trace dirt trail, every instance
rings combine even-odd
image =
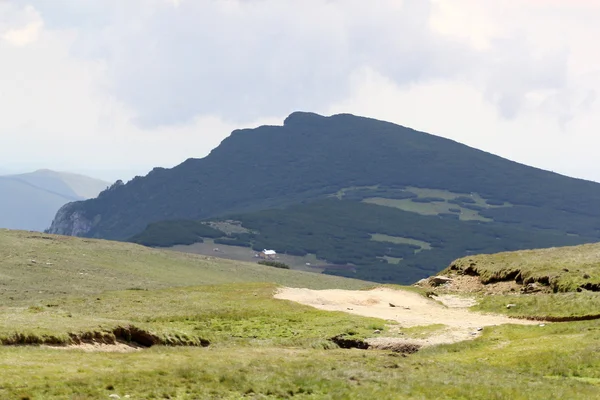
[[[434,332],[431,336],[425,339],[384,338],[380,337],[371,339],[368,343],[377,344],[382,347],[391,342],[404,342],[408,341],[422,345],[431,345],[445,343],[451,343],[476,338],[483,327],[505,324],[536,324],[536,322],[510,318],[504,316],[472,312],[466,309],[474,304],[474,300],[451,295],[441,296],[437,298],[443,304],[415,293],[387,288],[377,288],[369,291],[333,290],[315,290],[299,288],[282,288],[275,294],[275,298],[289,300],[324,310],[333,311],[341,311],[364,316],[396,321],[403,328],[436,324],[442,324],[448,327],[443,330]]]

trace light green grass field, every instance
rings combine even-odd
[[[415,328],[390,327],[387,321],[342,313],[322,311],[271,297],[278,285],[319,288],[365,289],[374,284],[364,282],[150,249],[134,245],[0,230],[0,339],[6,342],[38,343],[47,340],[54,344],[113,335],[116,327],[134,327],[155,336],[161,344],[127,353],[97,352],[42,346],[0,346],[0,399],[108,399],[111,393],[136,399],[373,399],[600,399],[600,323],[594,321],[525,326],[510,325],[486,328],[477,340],[427,348],[406,357],[389,351],[340,349],[327,339],[341,334],[353,338],[369,337],[377,328],[384,335],[402,334],[419,338],[439,330],[439,325]],[[200,347],[201,340],[210,342],[209,347]]]
[[[364,199],[363,202],[384,206],[397,208],[405,211],[417,213],[423,215],[438,215],[444,213],[451,213],[450,209],[460,209],[460,213],[457,214],[460,220],[467,221],[475,221],[490,222],[491,220],[480,215],[478,211],[472,210],[446,201],[453,200],[461,196],[469,197],[474,201],[473,205],[475,205],[486,208],[511,207],[510,202],[500,206],[490,205],[486,203],[484,198],[477,193],[467,194],[456,193],[444,190],[423,188],[407,187],[406,190],[416,194],[419,198],[434,197],[445,200],[426,203],[420,203],[411,201],[411,199],[391,199],[376,197]]]
[[[370,239],[374,241],[385,242],[389,242],[399,244],[406,244],[418,246],[422,249],[415,250],[415,252],[419,252],[425,250],[431,250],[431,244],[425,241],[408,238],[393,236],[381,234],[372,234]]]

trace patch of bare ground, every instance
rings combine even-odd
[[[144,347],[130,343],[117,343],[113,344],[95,343],[81,343],[79,344],[73,344],[61,346],[43,346],[46,348],[62,350],[77,350],[87,352],[105,352],[124,353],[138,351]]]
[[[440,331],[435,331],[423,339],[392,338],[378,337],[365,340],[371,348],[389,348],[395,346],[403,347],[407,345],[424,346],[458,342],[475,338],[481,333],[484,327],[505,324],[536,324],[532,321],[509,318],[505,316],[473,312],[467,309],[472,303],[473,299],[466,299],[455,296],[440,296],[440,302],[427,298],[417,293],[387,288],[377,288],[369,291],[333,290],[314,290],[299,288],[282,288],[275,294],[275,298],[293,301],[327,311],[341,311],[358,315],[394,321],[404,328],[439,324],[447,326]],[[442,303],[447,302],[450,306],[446,306]],[[339,346],[344,347],[346,342]]]
[[[425,342],[424,340],[416,339],[393,338],[385,337],[379,338],[372,338],[365,340],[369,344],[369,348],[379,350],[386,350],[406,354],[411,354],[417,352],[421,348],[430,344]]]
[[[443,277],[448,278],[447,283],[439,284],[435,283],[432,279],[423,279],[414,285],[425,289],[434,290],[436,294],[451,293],[474,294],[490,295],[499,294],[519,293],[524,286],[512,280],[506,281],[501,281],[483,284],[478,276],[454,274]]]

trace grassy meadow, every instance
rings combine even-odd
[[[498,254],[468,256],[455,261],[441,273],[460,273],[478,276],[483,284],[513,280],[524,283],[537,283],[546,287],[552,292],[567,292],[587,290],[600,291],[600,243],[573,246],[497,253]]]
[[[271,297],[279,286],[358,289],[373,287],[372,283],[146,248],[135,245],[22,232],[0,231],[0,342],[0,399],[108,399],[111,394],[138,399],[389,399],[600,399],[600,324],[596,320],[524,326],[508,325],[486,328],[476,340],[427,348],[409,356],[389,351],[341,349],[328,339],[339,335],[359,339],[372,336],[377,329],[387,336],[423,337],[440,329],[439,325],[405,329],[379,319],[324,311]],[[150,336],[153,346],[125,352],[91,352],[63,345],[95,341],[139,341]],[[550,296],[547,304],[536,306],[547,311],[555,305]],[[527,314],[526,307],[520,305],[514,309]],[[587,294],[591,305],[596,301],[592,294]],[[484,309],[495,306],[479,303]]]

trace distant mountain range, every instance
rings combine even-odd
[[[70,173],[47,170],[39,170],[35,172],[15,175],[6,175],[0,176],[0,227],[4,228],[43,231],[49,227],[56,212],[66,203],[95,197],[111,184],[107,182],[85,176]]]
[[[156,168],[145,177],[138,177],[125,184],[117,183],[92,200],[69,203],[59,211],[50,229],[52,233],[132,241],[155,246],[195,243],[206,238],[230,245],[251,247],[256,250],[272,247],[281,253],[298,255],[315,254],[327,273],[385,282],[410,282],[440,270],[455,258],[470,254],[600,241],[600,184],[573,178],[516,163],[453,141],[390,123],[346,114],[325,117],[315,114],[298,112],[289,116],[282,126],[266,126],[235,131],[205,158],[188,160],[173,169]],[[233,219],[236,230],[220,229]]]

